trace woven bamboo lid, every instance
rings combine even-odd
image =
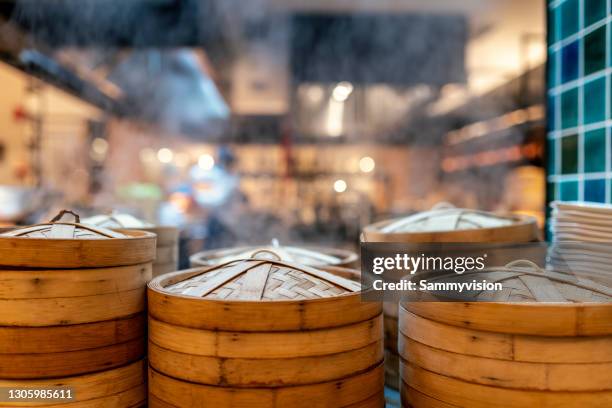
[[[344,266],[351,265],[357,261],[357,254],[346,250],[332,249],[321,247],[305,247],[280,245],[277,240],[273,240],[271,244],[266,246],[255,246],[232,248],[219,249],[200,252],[191,256],[190,261],[193,266],[212,266],[222,264],[234,260],[250,258],[253,253],[259,252],[263,254],[270,251],[278,255],[280,260],[314,267],[327,265]]]
[[[421,301],[401,302],[402,308],[420,316],[449,324],[480,330],[508,333],[556,336],[575,335],[595,335],[612,334],[612,289],[589,280],[550,270],[543,270],[530,261],[519,260],[502,267],[491,268],[480,271],[467,272],[461,275],[452,273],[440,276],[425,274],[416,279],[426,279],[427,283],[466,283],[485,280],[490,283],[498,282],[502,284],[502,291],[488,291],[478,290],[460,293],[452,292],[439,292],[423,293]],[[443,299],[459,302],[429,302]]]
[[[124,229],[145,231],[154,233],[157,237],[157,247],[173,246],[177,245],[179,234],[179,229],[172,226],[161,226],[151,224],[129,214],[114,212],[110,214],[94,215],[83,220],[84,224],[100,227],[114,229]]]
[[[155,257],[155,235],[144,231],[113,230],[81,224],[79,216],[71,211],[64,210],[48,223],[40,224],[16,229],[0,234],[0,251],[3,255],[0,259],[0,265],[18,267],[69,268],[122,266],[145,263],[153,261]],[[67,216],[73,216],[73,221],[66,220]]]
[[[269,251],[260,251],[247,259],[230,261],[213,267],[192,269],[159,276],[149,283],[148,297],[150,314],[157,319],[183,326],[208,329],[253,331],[264,330],[271,331],[308,329],[329,327],[363,321],[378,315],[382,309],[379,302],[361,302],[360,273],[354,270],[334,267],[318,268],[282,261],[278,255]]]
[[[587,279],[556,272],[552,270],[544,270],[534,263],[526,260],[519,260],[502,267],[489,268],[479,271],[469,271],[462,274],[450,273],[426,279],[428,283],[442,282],[463,283],[485,280],[492,283],[501,283],[504,290],[496,292],[481,290],[465,292],[460,295],[459,300],[509,302],[526,302],[597,303],[612,302],[612,289]],[[453,294],[439,294],[440,296],[451,298]]]
[[[360,284],[349,279],[307,266],[282,261],[280,256],[269,250],[260,250],[247,260],[237,260],[229,261],[179,282],[175,282],[163,287],[163,291],[169,293],[210,299],[267,301],[313,299],[330,297],[360,291]]]
[[[107,228],[111,228],[116,229],[120,228],[125,229],[138,229],[155,227],[153,225],[129,214],[114,212],[114,213],[97,215],[83,219],[84,224]]]
[[[501,215],[485,211],[457,208],[447,203],[440,203],[428,211],[418,213],[402,218],[388,220],[369,225],[363,229],[363,237],[365,241],[429,242],[524,242],[538,239],[537,223],[535,218],[526,216],[514,215]]]
[[[64,210],[54,217],[50,222],[17,229],[3,233],[2,236],[13,237],[47,239],[98,239],[121,238],[126,238],[126,235],[119,232],[100,227],[94,227],[80,223],[80,218],[75,212]],[[71,215],[75,218],[73,222],[64,221],[67,215]]]

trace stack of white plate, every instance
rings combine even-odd
[[[612,205],[589,203],[561,202],[554,202],[550,226],[553,240],[549,253],[549,264],[557,271],[569,273],[577,276],[591,279],[597,282],[612,286]]]

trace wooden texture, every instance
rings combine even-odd
[[[145,310],[145,289],[143,287],[127,291],[97,295],[51,298],[27,299],[0,299],[0,326],[23,326],[34,327],[66,325],[105,321],[130,316]]]
[[[132,340],[143,337],[146,331],[146,316],[142,313],[122,319],[75,325],[39,327],[0,327],[0,360],[4,354],[33,354],[58,353],[99,348]]]
[[[178,246],[158,246],[156,249],[156,257],[155,262],[156,264],[177,263],[178,261]]]
[[[128,238],[100,239],[58,239],[7,237],[0,237],[0,251],[3,255],[0,259],[0,265],[14,267],[37,268],[76,268],[109,267],[140,264],[152,262],[155,256],[156,239],[154,234],[142,231],[120,230]]]
[[[363,401],[343,407],[341,408],[383,408],[385,405],[385,401],[384,394],[379,393]],[[183,408],[168,403],[163,401],[151,394],[149,394],[149,408]],[[269,406],[272,408],[273,406]]]
[[[175,272],[178,270],[178,262],[171,262],[169,263],[159,264],[157,263],[153,264],[153,277],[157,277],[166,274],[170,273]]]
[[[550,408],[574,408],[578,407],[605,408],[612,406],[612,391],[564,392],[557,392],[513,389],[477,384],[440,375],[417,367],[410,364],[402,365],[402,377],[405,381],[403,393],[408,393],[407,387],[411,387],[428,396],[433,396],[437,399],[452,405],[474,408],[523,408],[527,407]]]
[[[387,233],[380,230],[388,225],[396,222],[400,219],[394,219],[378,222],[365,227],[362,232],[362,240],[366,242],[393,242],[416,243],[449,243],[453,242],[458,243],[476,242],[489,243],[500,243],[505,242],[509,243],[528,242],[540,239],[536,219],[532,217],[517,215],[513,215],[515,222],[514,224],[500,227],[439,231]]]
[[[512,215],[513,224],[498,227],[452,230],[453,226],[449,226],[448,230],[444,231],[390,232],[383,232],[384,228],[400,220],[398,219],[391,219],[366,226],[363,230],[361,240],[365,242],[395,242],[416,244],[423,243],[510,243],[537,241],[540,237],[536,220],[532,217]],[[383,306],[385,315],[388,319],[385,323],[385,335],[387,347],[390,351],[389,356],[397,356],[397,347],[393,347],[398,341],[397,329],[391,320],[398,318],[398,303],[385,302]],[[397,385],[396,374],[399,370],[397,358],[388,358],[385,363],[388,380]]]
[[[370,397],[365,400],[347,406],[342,408],[385,408],[385,398],[383,392],[380,392]]]
[[[177,407],[202,407],[229,408],[290,407],[294,408],[331,407],[345,407],[365,401],[374,396],[378,398],[383,391],[383,367],[380,365],[374,369],[349,377],[333,381],[299,386],[271,388],[239,388],[210,386],[181,381],[164,375],[153,369],[149,369],[149,392],[160,400],[168,402]]]
[[[225,358],[286,358],[327,355],[360,348],[382,339],[382,315],[354,324],[331,328],[303,331],[269,332],[237,332],[195,329],[177,326],[153,319],[149,319],[149,340],[161,347],[178,352],[203,356],[213,356]]]
[[[192,267],[208,267],[216,265],[228,257],[239,256],[250,252],[254,252],[261,248],[269,248],[275,251],[284,250],[287,254],[288,261],[294,261],[316,267],[327,266],[334,266],[352,268],[358,268],[358,255],[352,251],[323,247],[305,246],[305,247],[283,247],[275,248],[267,246],[266,247],[252,246],[250,247],[245,247],[218,249],[200,252],[195,254],[190,257],[190,262]],[[309,251],[322,254],[322,258],[309,258],[303,255]],[[296,248],[296,251],[291,250]]]
[[[401,394],[402,407],[415,408],[460,408],[456,405],[452,405],[444,402],[432,397],[430,397],[410,387],[404,383],[402,383]]]
[[[120,238],[127,238],[124,234],[118,231],[115,231],[100,227],[96,227],[75,222],[54,221],[49,223],[39,224],[18,228],[3,234],[4,237],[42,238],[53,239],[97,239]]]
[[[23,379],[65,377],[84,374],[122,366],[138,360],[145,356],[145,339],[141,337],[127,342],[109,345],[100,348],[54,353],[6,354],[0,354],[0,378],[7,379]]]
[[[380,302],[362,303],[357,271],[334,268],[323,270],[266,259],[252,259],[245,261],[231,261],[218,267],[193,269],[169,274],[155,279],[149,283],[150,393],[166,404],[179,407],[206,406],[225,407],[299,407],[303,406],[364,407],[380,406],[383,386],[383,321]]]
[[[399,351],[402,357],[400,371],[403,383],[401,392],[404,405],[417,408],[457,406],[462,407],[525,407],[529,406],[546,407],[603,407],[610,403],[612,396],[612,336],[548,336],[515,334],[516,328],[509,325],[504,332],[483,331],[443,323],[411,313],[403,304],[400,308],[399,327]],[[457,303],[439,303],[440,307]],[[500,319],[507,317],[500,313]]]
[[[155,226],[157,227],[141,228],[141,230],[156,234],[156,256],[155,261],[153,264],[153,278],[167,273],[178,271],[179,253],[179,229],[174,227],[164,226]]]
[[[177,247],[179,238],[179,229],[175,227],[167,226],[156,226],[154,227],[150,227],[138,228],[134,229],[148,232],[156,234],[157,239],[157,247]]]
[[[402,358],[408,362],[404,366],[408,363],[435,373],[473,383],[513,389],[552,391],[603,391],[612,390],[612,363],[574,363],[570,364],[556,363],[542,363],[520,362],[463,355],[433,348],[409,339],[402,340]]]
[[[141,359],[145,354],[145,287],[152,273],[150,264],[74,270],[58,269],[48,269],[0,268],[0,378],[27,379],[54,378],[80,375],[121,366]]]
[[[484,280],[502,285],[503,291],[473,291],[462,294],[451,292],[424,291],[420,293],[440,301],[451,301],[501,303],[515,303],[535,305],[568,303],[578,305],[595,303],[604,304],[612,304],[612,289],[587,279],[571,276],[548,269],[544,270],[534,263],[528,260],[516,260],[503,267],[493,267],[482,270],[473,270],[458,274],[451,271],[442,274],[425,272],[418,277],[425,280],[428,284],[445,283],[467,283]]]
[[[61,406],[93,408],[103,407],[124,408],[138,406],[146,397],[146,390],[144,386],[146,377],[144,360],[140,360],[129,365],[96,373],[70,377],[29,380],[0,380],[0,387],[21,388],[34,388],[55,387],[59,386],[72,388],[76,399],[68,405],[55,402],[25,403],[12,403],[0,402],[0,407],[19,406],[49,406],[56,407]]]
[[[117,408],[143,408],[147,406],[147,388],[145,384],[142,384],[137,387],[102,398],[83,401],[68,404],[50,405],[45,407],[50,408],[57,408],[61,407],[76,408],[106,408],[110,407]]]
[[[152,276],[152,270],[151,263],[146,264],[117,267],[86,269],[49,269],[45,270],[39,269],[12,269],[0,267],[0,299],[42,299],[98,295],[114,293],[144,288]]]
[[[484,302],[403,302],[402,307],[406,310],[425,318],[447,324],[465,328],[501,333],[552,336],[589,336],[612,335],[612,303],[506,303]]]
[[[149,364],[158,371],[175,378],[191,382],[221,386],[244,387],[276,387],[309,384],[328,381],[346,377],[366,370],[381,363],[383,359],[382,340],[375,342],[360,348],[332,354],[309,357],[283,358],[262,358],[258,356],[251,358],[232,358],[196,355],[181,353],[159,347],[153,342],[149,342]]]
[[[167,293],[231,301],[236,300],[261,301],[300,300],[334,297],[350,292],[357,292],[360,288],[357,283],[334,276],[326,276],[323,271],[318,271],[314,275],[307,271],[283,265],[266,262],[240,262],[239,264],[230,266],[221,270],[203,274],[164,288]],[[262,286],[256,291],[259,296],[255,298],[252,286],[257,280]]]
[[[131,228],[133,227],[125,228],[121,226],[121,220],[110,215],[105,218],[100,215],[98,222],[109,228],[124,228],[116,231],[142,231],[156,235],[156,250],[155,259],[153,263],[153,273],[152,277],[154,277],[178,270],[179,252],[178,246],[179,244],[179,229],[175,227],[165,226]]]
[[[377,302],[361,302],[361,292],[353,292],[327,298],[272,301],[228,300],[218,299],[205,299],[167,292],[164,288],[171,284],[175,284],[202,273],[202,269],[198,268],[164,275],[149,282],[148,297],[149,314],[156,319],[179,326],[210,330],[245,331],[277,331],[308,330],[340,326],[365,321],[373,318],[381,313],[381,304]],[[359,280],[358,272],[341,268],[325,267],[325,272],[349,279]]]
[[[503,360],[542,363],[612,363],[612,336],[557,337],[519,335],[472,330],[445,324],[423,318],[413,314],[403,309],[399,323],[400,341],[404,337],[438,349],[466,355]],[[400,351],[404,356],[407,352],[400,343]]]

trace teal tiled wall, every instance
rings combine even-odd
[[[611,134],[612,124],[611,110],[612,98],[612,27],[611,0],[557,0],[548,2],[548,144],[548,192],[550,200],[612,202]]]

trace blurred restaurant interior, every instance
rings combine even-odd
[[[181,229],[181,266],[188,266],[188,254],[205,249],[278,241],[357,247],[361,227],[389,216],[425,210],[442,201],[461,207],[535,215],[543,227],[546,202],[546,3],[532,0],[354,0],[222,0],[77,0],[47,1],[0,1],[0,224],[26,224],[48,219],[61,208],[73,208],[85,216],[117,210],[157,224],[178,225]]]

